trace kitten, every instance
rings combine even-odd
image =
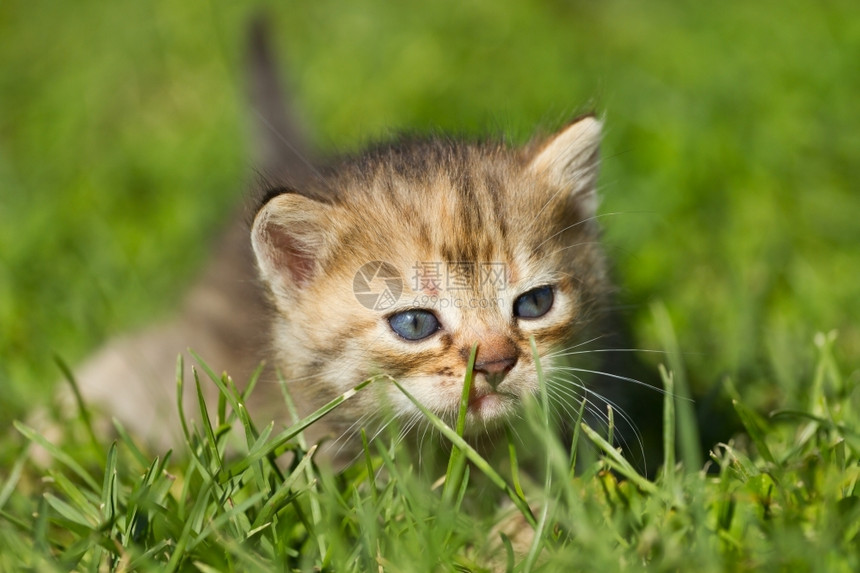
[[[548,383],[548,391],[561,413],[573,416],[584,391],[565,367],[563,355],[577,341],[581,342],[604,310],[610,289],[595,213],[601,121],[586,115],[545,140],[516,150],[498,142],[471,143],[443,137],[399,140],[343,161],[307,179],[301,188],[271,190],[253,221],[251,239],[258,266],[273,308],[273,351],[276,363],[309,412],[367,379],[381,375],[395,379],[422,404],[451,424],[456,418],[471,348],[478,345],[466,422],[467,435],[490,433],[520,415],[524,397],[538,392],[539,382],[530,341],[533,337]],[[392,412],[406,429],[423,422],[419,409],[384,376],[334,411],[327,420],[331,434],[348,438],[362,426],[381,427]]]
[[[603,332],[611,287],[595,218],[601,122],[593,116],[582,117],[550,137],[518,149],[494,142],[469,142],[442,137],[397,140],[318,170],[312,168],[296,114],[284,113],[284,91],[280,86],[260,21],[252,28],[250,58],[252,101],[257,114],[258,166],[268,180],[277,181],[254,217],[249,242],[247,226],[238,215],[221,241],[212,262],[192,289],[176,319],[109,343],[75,372],[85,399],[117,418],[136,435],[163,449],[178,444],[180,436],[173,389],[176,354],[192,347],[218,372],[227,371],[241,386],[268,352],[298,399],[301,414],[308,413],[372,376],[386,375],[399,381],[411,395],[451,424],[456,416],[471,348],[478,344],[466,431],[473,437],[487,436],[521,414],[521,401],[539,388],[530,339],[534,338],[556,412],[572,421],[584,394],[594,398],[564,361],[574,345]],[[383,376],[310,429],[310,438],[334,437],[337,453],[350,454],[360,426],[379,432],[394,416],[401,427],[423,426],[423,415],[390,381]],[[257,420],[285,419],[285,407],[270,369],[251,397],[248,409]],[[186,404],[194,404],[194,392],[186,362]],[[255,278],[254,261],[268,298],[268,307]],[[214,405],[214,384],[204,384]],[[270,342],[267,346],[267,322],[272,323]],[[598,418],[602,407],[588,406]]]

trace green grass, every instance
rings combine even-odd
[[[704,471],[696,453],[685,452],[678,437],[697,431],[683,414],[692,405],[680,396],[672,374],[662,372],[666,393],[664,417],[665,463],[653,481],[639,474],[602,435],[583,424],[569,451],[554,438],[542,399],[527,406],[538,457],[546,461],[542,479],[518,475],[515,453],[508,472],[495,469],[452,430],[429,412],[424,414],[453,444],[444,487],[434,488],[408,452],[381,439],[365,445],[365,457],[338,475],[316,465],[300,431],[355,392],[348,393],[317,412],[274,435],[272,424],[256,426],[229,378],[211,378],[222,390],[217,417],[210,419],[199,390],[200,426],[185,425],[184,463],[144,455],[120,427],[121,440],[110,445],[90,444],[88,455],[71,456],[20,423],[16,430],[55,457],[55,464],[39,482],[32,471],[21,471],[29,453],[25,447],[0,490],[0,570],[179,570],[218,571],[321,570],[351,571],[510,570],[528,571],[609,570],[801,570],[854,571],[858,567],[860,434],[857,424],[857,381],[843,379],[832,357],[834,336],[817,336],[818,365],[806,404],[762,418],[736,398],[734,404],[747,435],[715,446]],[[514,553],[509,538],[491,528],[509,523],[536,534]],[[510,501],[506,516],[481,510],[478,497]],[[227,454],[227,442],[239,436],[245,448]],[[468,466],[455,462],[468,457]]]
[[[595,108],[607,117],[602,194],[606,238],[637,347],[668,351],[652,355],[651,369],[666,361],[678,392],[689,386],[710,458],[697,449],[688,402],[665,414],[666,434],[677,447],[681,470],[669,461],[654,482],[636,476],[616,458],[580,451],[573,478],[556,451],[550,486],[523,478],[520,488],[553,510],[534,514],[546,544],[536,562],[547,570],[614,570],[619,568],[856,570],[857,385],[860,380],[859,195],[860,14],[854,2],[685,2],[407,2],[318,2],[268,5],[280,53],[316,142],[325,150],[352,149],[392,128],[495,132],[523,142],[537,125],[549,131],[580,110]],[[259,4],[83,1],[64,4],[38,0],[0,3],[0,437],[0,570],[68,568],[82,554],[81,570],[121,553],[117,568],[174,562],[180,569],[263,569],[314,566],[350,569],[408,570],[428,561],[474,563],[491,541],[492,516],[453,511],[461,490],[435,491],[409,471],[409,459],[370,443],[368,462],[340,476],[324,475],[311,465],[276,469],[264,459],[220,459],[221,419],[192,439],[191,451],[137,453],[129,436],[111,450],[103,435],[90,439],[81,419],[70,430],[50,471],[35,466],[23,435],[11,425],[48,399],[61,374],[52,357],[75,363],[104,339],[170,313],[249,177],[241,50],[246,21]],[[468,465],[466,496],[489,487],[476,466]],[[263,453],[281,428],[248,449]],[[234,438],[263,433],[239,422]],[[297,465],[306,447],[292,440]]]

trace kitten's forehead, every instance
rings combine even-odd
[[[387,251],[391,257],[403,251],[446,262],[511,260],[517,251],[537,249],[548,237],[547,231],[568,223],[569,213],[559,212],[557,201],[559,194],[528,170],[522,152],[493,144],[455,144],[442,140],[431,140],[382,149],[341,171],[339,182],[341,203],[362,233],[366,250],[377,255]]]

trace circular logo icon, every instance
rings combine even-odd
[[[354,277],[353,290],[356,299],[365,307],[372,310],[380,311],[390,309],[399,299],[403,290],[403,282],[397,270],[392,264],[381,261],[372,261],[359,268]]]

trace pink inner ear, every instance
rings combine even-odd
[[[275,267],[287,275],[289,280],[299,286],[303,286],[309,282],[313,276],[315,268],[315,260],[308,245],[304,244],[296,235],[288,232],[283,227],[272,225],[267,231],[268,238],[267,242],[269,246]]]

